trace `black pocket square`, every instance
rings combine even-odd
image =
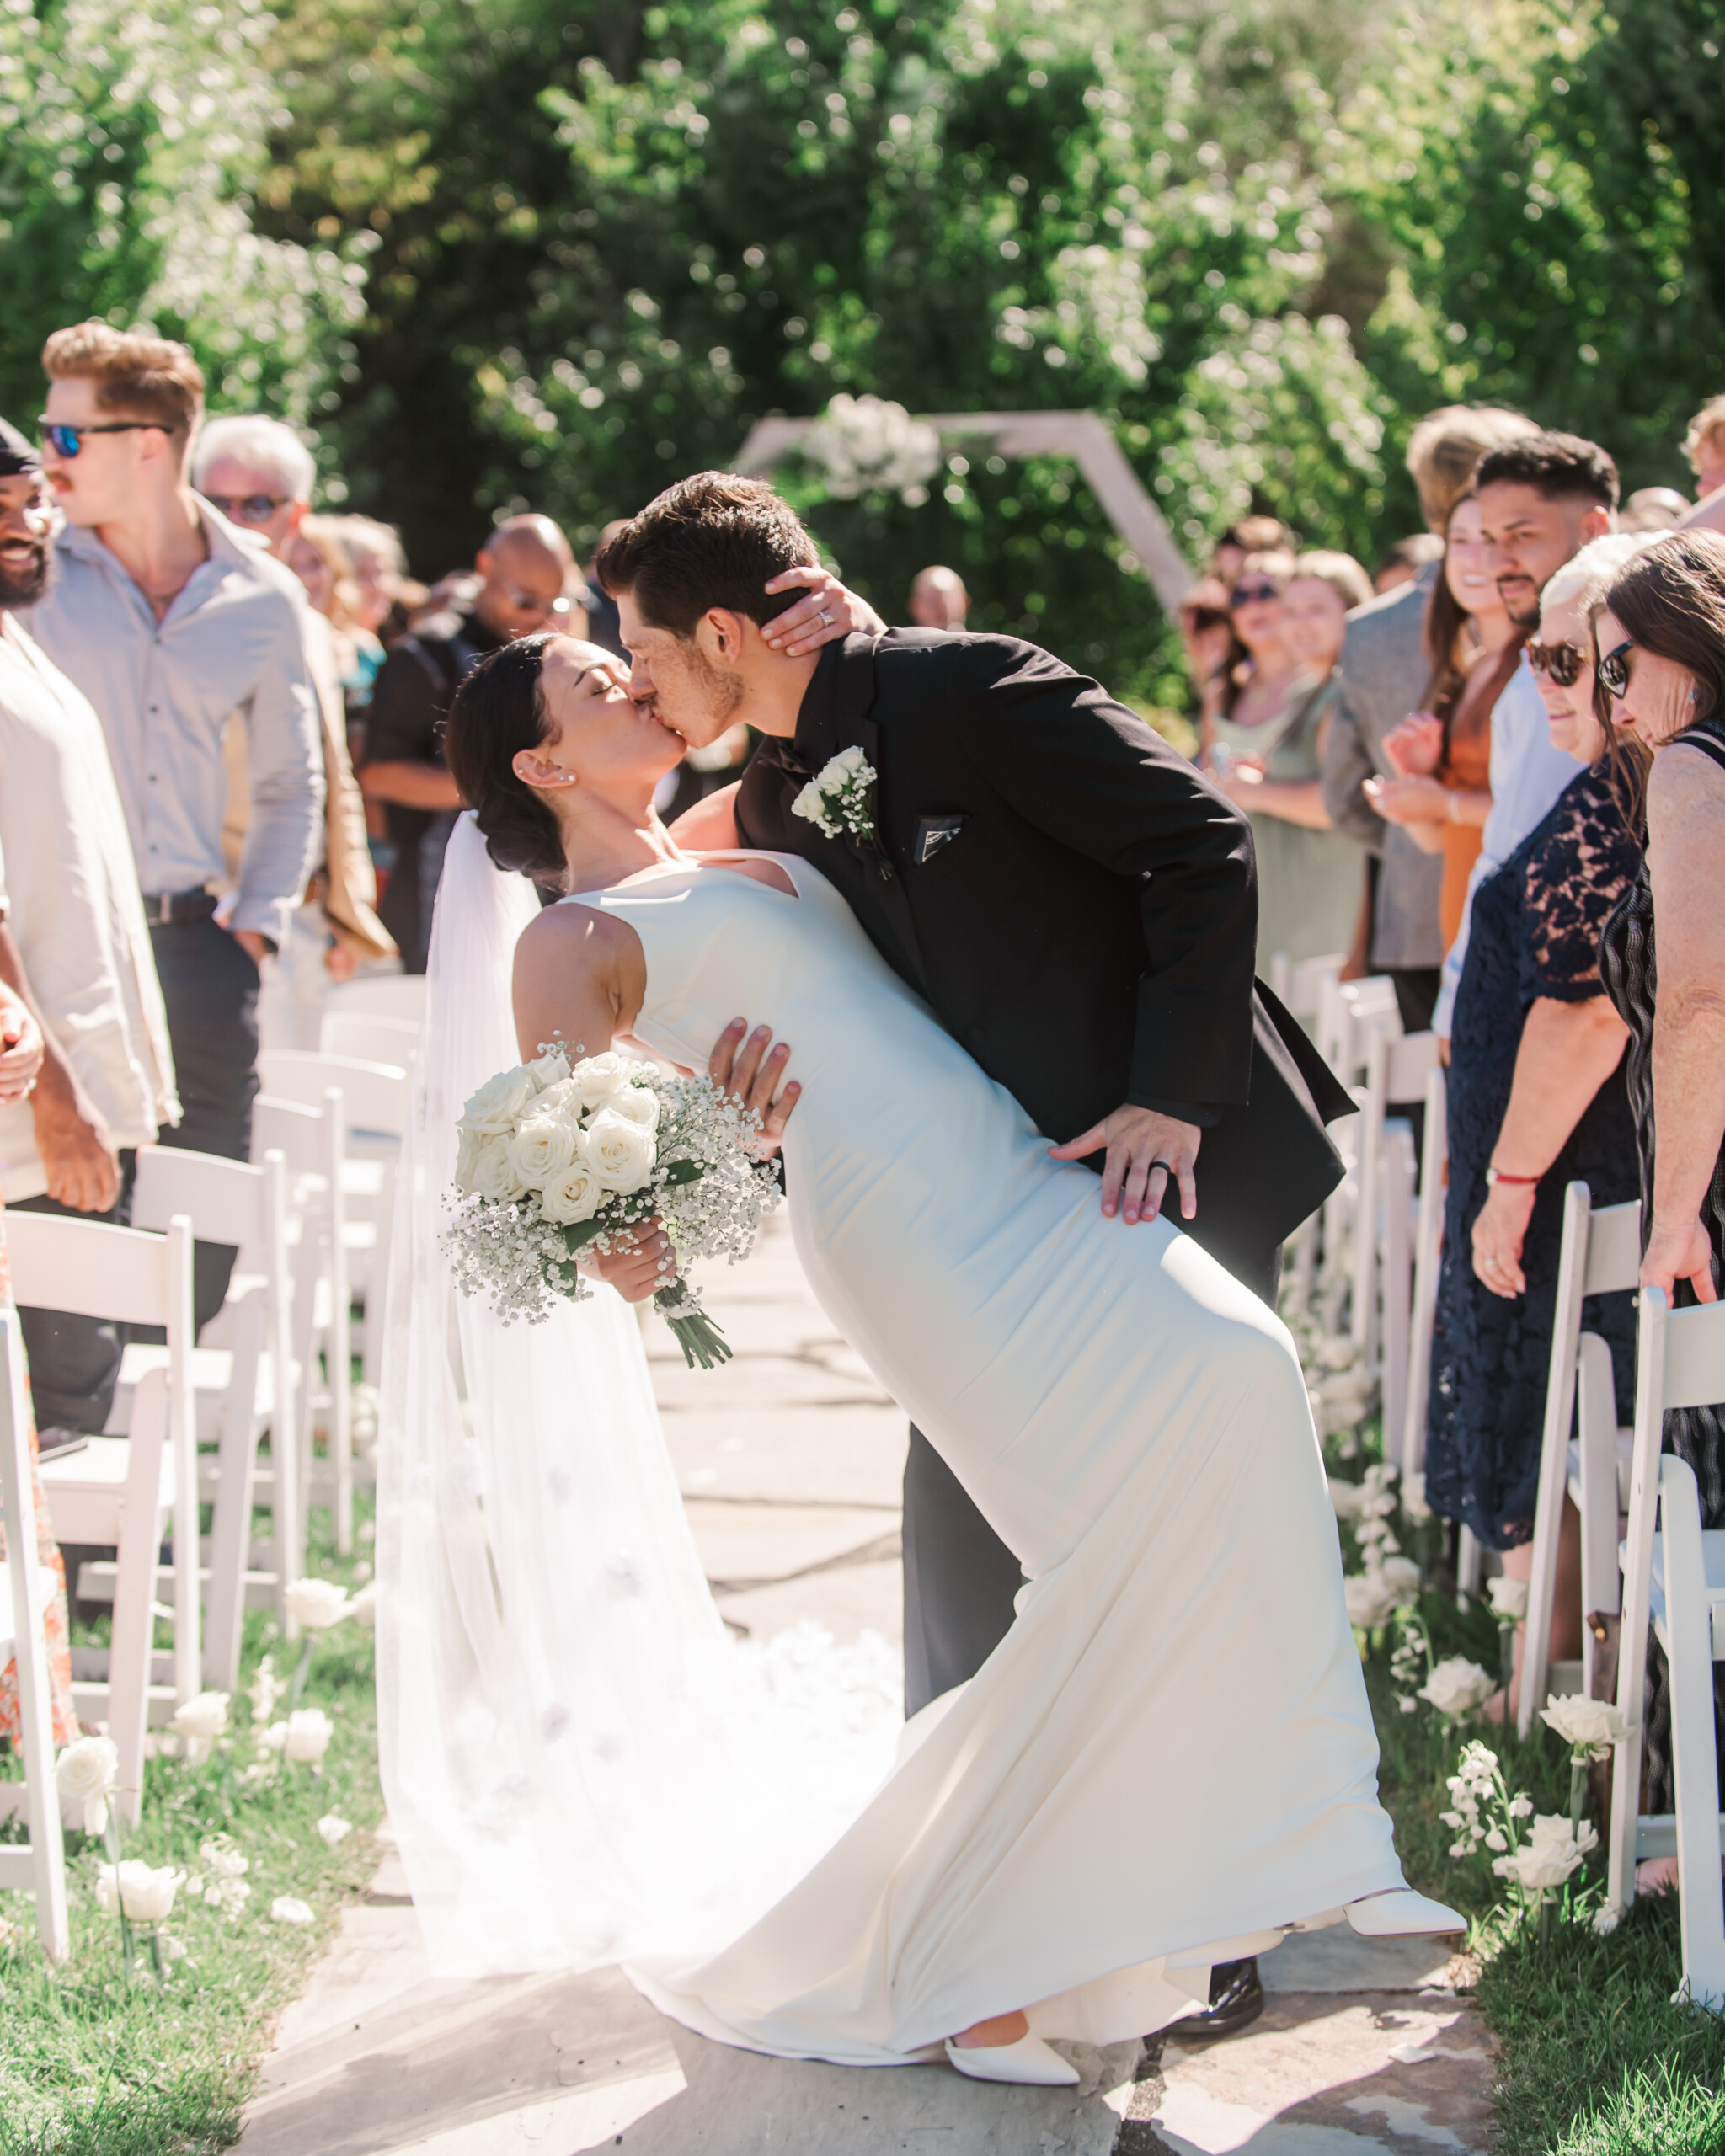
[[[956,838],[970,819],[965,814],[925,818],[920,819],[917,826],[913,856],[915,865],[925,865],[944,846]]]

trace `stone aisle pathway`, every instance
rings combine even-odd
[[[280,2028],[242,2143],[245,2156],[565,2156],[617,2147],[642,2156],[880,2156],[906,2150],[984,2156],[1427,2156],[1487,2148],[1490,2043],[1439,1951],[1359,1943],[1344,1928],[1289,1941],[1263,1965],[1273,1995],[1264,2019],[1244,2036],[1207,2047],[1167,2041],[1071,2052],[1085,2079],[1076,2092],[989,2089],[937,2067],[873,2072],[772,2061],[707,2043],[660,2018],[617,1972],[458,1983],[430,1977],[399,1862],[387,1850],[376,1882]],[[905,1418],[832,1330],[807,1289],[781,1219],[746,1267],[712,1278],[708,1298],[736,1353],[723,1371],[691,1373],[655,1319],[647,1341],[666,1433],[706,1567],[728,1620],[760,1639],[809,1618],[847,1643],[868,1629],[900,1641],[899,1493]]]

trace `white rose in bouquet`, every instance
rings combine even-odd
[[[587,1159],[594,1174],[606,1189],[622,1196],[636,1192],[649,1180],[655,1163],[656,1150],[653,1132],[615,1113],[608,1105],[593,1118],[585,1132]]]
[[[307,1630],[322,1630],[344,1620],[351,1612],[345,1590],[333,1581],[309,1576],[295,1581],[286,1588],[283,1599],[287,1615]]]
[[[168,1867],[154,1868],[137,1860],[126,1860],[116,1866],[104,1864],[99,1867],[95,1892],[98,1905],[104,1914],[112,1916],[122,1912],[129,1920],[147,1924],[164,1921],[171,1913],[176,1892],[184,1876],[182,1871]]]
[[[546,1183],[540,1193],[540,1208],[545,1219],[554,1225],[572,1225],[592,1218],[607,1193],[591,1167],[584,1161],[577,1161]]]
[[[650,1088],[630,1084],[612,1095],[605,1105],[604,1113],[620,1117],[650,1133],[657,1130],[660,1112],[659,1098]]]
[[[1575,1751],[1587,1748],[1594,1758],[1605,1758],[1628,1732],[1629,1725],[1622,1711],[1612,1704],[1580,1695],[1549,1696],[1540,1718]]]
[[[1495,1680],[1478,1665],[1466,1657],[1452,1657],[1435,1663],[1424,1685],[1418,1689],[1418,1694],[1446,1716],[1455,1717],[1477,1710],[1497,1688]]]
[[[453,1178],[458,1188],[471,1194],[474,1187],[474,1179],[478,1161],[488,1146],[495,1141],[486,1133],[458,1128],[457,1155]]]
[[[818,825],[823,825],[827,811],[825,796],[818,785],[811,779],[798,793],[793,803],[793,813]]]
[[[1521,1623],[1525,1620],[1529,1604],[1530,1582],[1498,1573],[1487,1581],[1487,1593],[1493,1611],[1502,1625]]]
[[[629,1081],[633,1070],[629,1060],[615,1051],[607,1051],[599,1055],[587,1059],[574,1066],[570,1075],[585,1108],[599,1107]]]
[[[1395,1598],[1383,1574],[1369,1572],[1344,1577],[1344,1597],[1350,1625],[1363,1630],[1373,1630],[1387,1621],[1395,1606]]]
[[[334,1734],[334,1723],[320,1708],[300,1709],[288,1717],[285,1728],[283,1748],[286,1758],[291,1762],[316,1765],[326,1753]]]
[[[540,1190],[575,1161],[580,1137],[579,1130],[558,1116],[535,1114],[526,1119],[506,1143],[510,1166],[520,1182],[531,1190]]]
[[[565,1052],[559,1047],[549,1049],[526,1068],[537,1091],[542,1094],[569,1079],[569,1064]]]
[[[515,1175],[506,1139],[492,1135],[486,1141],[475,1162],[470,1187],[473,1193],[491,1203],[507,1203],[524,1195],[526,1187]]]
[[[107,1823],[109,1799],[116,1788],[119,1757],[116,1745],[106,1737],[99,1736],[77,1739],[63,1749],[56,1765],[57,1792],[67,1805],[82,1804],[83,1832],[92,1835],[103,1833]]]
[[[458,1125],[462,1129],[503,1136],[511,1131],[535,1096],[537,1086],[531,1067],[521,1066],[498,1074],[484,1083],[467,1103]]]

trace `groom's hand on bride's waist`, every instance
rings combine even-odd
[[[709,1074],[736,1102],[761,1118],[761,1135],[754,1150],[761,1159],[771,1159],[779,1151],[782,1137],[801,1090],[797,1081],[780,1086],[791,1053],[790,1043],[782,1042],[773,1047],[772,1029],[761,1025],[750,1031],[746,1019],[733,1020],[720,1035],[709,1059]]]
[[[1190,1220],[1197,1212],[1195,1163],[1202,1135],[1199,1127],[1129,1102],[1064,1145],[1049,1149],[1051,1159],[1077,1161],[1105,1149],[1106,1160],[1102,1179],[1101,1206],[1105,1218],[1122,1214],[1127,1225],[1156,1219],[1171,1182],[1178,1183],[1182,1217]]]

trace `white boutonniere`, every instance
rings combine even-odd
[[[852,746],[840,752],[802,789],[793,802],[793,813],[814,824],[827,836],[840,840],[848,835],[867,843],[875,840],[872,798],[878,776],[859,747]]]

